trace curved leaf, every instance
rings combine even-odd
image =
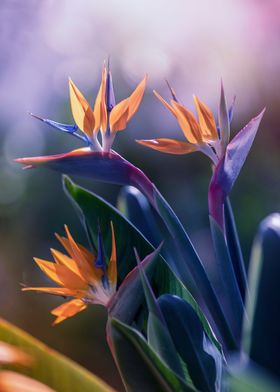
[[[210,281],[203,265],[183,226],[174,212],[163,197],[159,192],[155,192],[155,197],[158,209],[161,216],[169,230],[177,250],[178,257],[175,258],[173,264],[169,263],[173,268],[176,268],[176,273],[182,282],[186,285],[192,282],[195,284],[196,288],[195,294],[203,301],[209,312],[213,321],[213,324],[216,328],[215,332],[221,336],[227,349],[232,350],[236,350],[236,344],[231,331],[231,328],[226,318],[219,299]]]
[[[124,214],[130,222],[134,224],[141,233],[150,241],[153,246],[157,246],[161,241],[159,230],[157,223],[155,219],[154,212],[151,208],[149,203],[145,196],[136,188],[131,186],[126,186],[122,188],[122,189],[118,197],[117,204],[118,209]]]
[[[96,195],[78,186],[67,177],[64,176],[64,189],[75,207],[81,220],[88,232],[93,244],[97,245],[98,227],[99,223],[102,232],[105,245],[105,249],[111,249],[111,237],[106,229],[112,220],[115,230],[117,254],[119,277],[119,281],[122,281],[129,271],[130,271],[137,265],[133,251],[134,246],[139,253],[140,258],[143,259],[146,255],[151,253],[154,249],[144,236],[115,208],[104,200]],[[188,290],[176,276],[164,260],[159,256],[155,269],[154,276],[152,280],[152,286],[158,295],[166,293],[174,294],[183,298],[190,303],[197,313],[209,337],[220,349],[220,345],[213,333],[206,318],[198,305]],[[145,302],[143,296],[143,304]]]
[[[97,377],[76,363],[48,347],[44,344],[18,328],[4,320],[0,319],[0,340],[11,344],[20,348],[32,356],[35,365],[21,369],[21,373],[36,379],[52,388],[57,392],[74,391],[90,392],[94,391],[99,392],[113,392],[114,390]]]
[[[246,306],[248,317],[244,319],[244,329],[243,342],[244,348],[252,360],[264,368],[272,372],[280,378],[280,368],[279,364],[280,342],[279,336],[280,326],[280,317],[279,313],[280,305],[280,292],[279,288],[280,276],[280,264],[279,260],[280,250],[280,214],[276,213],[269,216],[261,222],[258,232],[253,245],[249,269],[249,289],[246,301]]]
[[[140,263],[140,260],[136,251],[136,256],[144,293],[148,308],[149,313],[147,330],[148,342],[149,344],[171,369],[177,374],[183,378],[184,376],[183,370],[180,361],[178,354],[172,340],[166,324],[161,311],[159,307],[150,284],[147,276],[145,272]]]
[[[248,286],[246,271],[242,251],[236,226],[234,216],[229,198],[227,196],[225,203],[225,230],[226,240],[232,263],[239,288],[243,300],[244,302],[245,295],[247,288],[247,284]]]
[[[241,335],[242,323],[244,308],[242,299],[237,282],[232,263],[225,239],[224,235],[219,226],[213,218],[209,216],[212,237],[216,259],[217,271],[217,281],[219,284],[219,290],[223,303],[224,312],[226,316],[236,342],[236,345],[239,346]]]
[[[212,345],[212,350],[207,347],[210,342],[205,335],[202,324],[191,306],[179,297],[167,294],[159,297],[158,302],[160,308],[174,343],[181,357],[187,366],[188,372],[196,388],[202,391],[214,391],[219,390],[220,380],[221,375],[218,370],[221,370],[222,357],[216,348]]]
[[[136,330],[114,319],[109,321],[108,327],[111,330],[109,334],[112,338],[112,343],[115,359],[124,383],[128,392],[190,392],[195,390],[188,386],[170,369],[165,365],[147,343],[141,334]]]

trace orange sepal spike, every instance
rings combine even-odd
[[[53,325],[56,325],[61,322],[68,318],[69,318],[86,309],[87,305],[82,301],[78,299],[74,299],[65,303],[64,303],[51,311],[51,315],[52,314],[57,317],[56,319],[53,323]]]
[[[141,140],[137,140],[137,143],[158,151],[177,155],[185,154],[197,151],[197,147],[193,144],[186,142],[180,141],[175,139],[163,138],[157,138],[159,139]]]
[[[72,113],[74,119],[78,127],[86,134],[90,137],[92,136],[92,132],[94,128],[95,122],[94,116],[91,108],[89,104],[83,95],[70,78],[69,83],[70,101]]]

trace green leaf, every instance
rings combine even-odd
[[[110,334],[112,337],[112,343],[116,361],[124,383],[128,392],[183,392],[194,391],[194,389],[186,385],[183,380],[178,377],[158,356],[147,343],[141,334],[136,330],[126,325],[115,319],[109,321]]]
[[[158,302],[161,311],[175,346],[182,359],[185,363],[187,367],[188,373],[192,380],[196,388],[202,391],[208,391],[213,392],[220,389],[222,361],[221,355],[214,345],[209,341],[204,332],[203,327],[197,315],[189,304],[180,298],[176,296],[166,294],[159,297]]]
[[[279,392],[280,388],[279,384],[276,380],[272,378],[260,368],[255,366],[250,363],[243,366],[239,364],[238,365],[230,366],[227,370],[224,375],[224,390],[232,392]]]
[[[136,251],[136,256],[140,275],[142,283],[143,289],[149,312],[147,333],[148,337],[148,343],[156,352],[167,365],[177,374],[183,378],[184,376],[183,370],[181,366],[179,357],[172,340],[164,319],[153,292],[148,279],[145,272],[141,266],[139,257]]]
[[[243,345],[245,350],[252,360],[261,366],[265,369],[270,371],[280,378],[280,368],[279,364],[280,342],[279,336],[280,326],[280,292],[279,288],[280,278],[280,264],[279,260],[280,250],[280,214],[276,213],[270,215],[260,223],[258,232],[253,244],[249,270],[249,290],[246,302],[246,308],[248,317],[244,318],[244,324]]]
[[[225,239],[224,235],[216,221],[209,215],[212,238],[216,259],[217,284],[219,288],[219,292],[224,304],[224,312],[227,318],[228,324],[229,324],[237,346],[238,347],[240,343],[244,306],[237,282],[232,263]]]
[[[34,360],[34,365],[20,369],[20,373],[27,375],[49,386],[58,392],[73,391],[94,392],[113,392],[114,390],[97,377],[76,363],[48,347],[44,344],[18,328],[4,320],[0,319],[0,340],[8,343],[20,348],[32,356]]]
[[[100,227],[100,231],[102,232],[106,253],[110,255],[111,245],[111,234],[109,229],[111,220],[113,222],[116,240],[118,267],[118,274],[120,283],[126,277],[127,273],[133,269],[136,265],[135,257],[133,249],[135,246],[139,252],[140,258],[143,259],[147,254],[151,253],[154,249],[141,235],[139,231],[115,208],[100,197],[78,186],[64,175],[64,188],[66,192],[78,213],[78,214],[88,233],[89,237],[96,249],[97,243],[98,224]]]
[[[116,240],[119,281],[121,282],[130,271],[136,266],[136,262],[133,250],[134,246],[139,253],[140,258],[143,259],[146,255],[151,253],[155,249],[147,240],[117,209],[98,196],[78,186],[64,175],[64,188],[67,194],[74,205],[82,222],[88,231],[93,243],[97,246],[98,224],[100,225],[106,249],[111,250],[111,235],[108,229],[111,220],[114,224]],[[185,299],[196,311],[204,327],[207,334],[220,350],[221,347],[214,334],[206,318],[198,305],[188,290],[175,275],[163,258],[159,257],[155,269],[154,275],[152,279],[152,287],[158,295],[168,293],[177,295]],[[145,302],[143,295],[143,304]]]
[[[166,201],[155,187],[154,192],[155,201],[157,208],[157,210],[165,223],[176,247],[178,256],[174,258],[173,263],[169,263],[175,270],[181,281],[186,285],[191,284],[190,289],[192,289],[194,284],[196,289],[191,291],[196,298],[200,298],[211,315],[216,332],[218,331],[221,336],[226,347],[230,350],[236,349],[236,344],[233,337],[230,326],[225,316],[224,312],[217,295],[210,281],[203,265],[192,243],[179,219]]]

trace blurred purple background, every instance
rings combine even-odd
[[[49,296],[20,293],[20,283],[37,284],[47,283],[32,261],[33,256],[49,258],[49,246],[56,247],[53,231],[62,232],[63,224],[69,225],[75,237],[85,242],[85,238],[75,214],[61,189],[61,180],[58,174],[38,171],[24,171],[12,161],[16,157],[63,152],[80,145],[73,139],[57,133],[26,115],[30,112],[62,122],[72,122],[68,96],[68,75],[72,78],[90,101],[94,100],[100,80],[102,63],[110,54],[117,100],[125,98],[147,72],[149,76],[147,91],[140,109],[125,132],[120,133],[115,148],[145,171],[159,187],[184,222],[205,261],[211,263],[207,208],[207,189],[210,173],[208,161],[200,155],[170,156],[151,151],[134,143],[134,139],[158,136],[181,137],[179,129],[173,118],[151,93],[154,88],[164,95],[169,96],[164,79],[169,79],[181,101],[193,109],[192,94],[196,94],[212,108],[215,114],[219,98],[220,80],[223,79],[229,102],[236,93],[237,99],[233,128],[235,133],[266,105],[267,111],[255,144],[232,195],[236,218],[247,260],[252,239],[258,222],[268,213],[279,209],[280,91],[279,75],[280,65],[280,4],[278,0],[259,1],[221,0],[195,2],[188,0],[144,0],[140,2],[124,0],[82,0],[8,1],[2,0],[0,4],[1,59],[0,80],[1,103],[0,108],[0,251],[1,315],[83,364],[121,390],[120,381],[113,366],[104,338],[105,310],[94,307],[57,327],[52,329],[49,311],[60,301]],[[120,188],[78,181],[115,203]]]

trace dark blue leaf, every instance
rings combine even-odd
[[[151,243],[153,246],[157,246],[162,240],[156,220],[154,214],[154,212],[145,196],[136,188],[131,186],[123,187],[119,195],[117,205],[119,209],[138,229]]]
[[[201,391],[209,391],[213,392],[219,390],[221,371],[222,357],[216,348],[212,345],[211,349],[209,348],[210,342],[204,333],[202,325],[199,319],[189,304],[177,296],[166,294],[158,298],[158,303],[176,348],[182,359],[186,364],[190,376],[195,387]]]
[[[140,333],[136,330],[114,319],[108,322],[109,335],[111,339],[109,342],[125,386],[127,392],[193,392],[196,390],[189,386],[164,363],[152,349]]]
[[[276,213],[270,215],[261,223],[253,245],[249,269],[249,291],[246,304],[248,317],[244,321],[244,346],[246,351],[253,361],[276,375],[280,379],[279,355],[280,351],[280,292],[279,288],[280,280],[280,264],[279,260],[280,250],[280,214]]]
[[[210,224],[213,243],[216,259],[216,267],[217,275],[216,286],[223,304],[223,308],[225,313],[236,343],[238,347],[240,343],[244,306],[237,282],[228,250],[225,240],[225,238],[220,228],[213,218],[210,215]]]
[[[225,205],[225,230],[226,240],[232,263],[239,288],[243,301],[244,301],[247,288],[247,278],[244,260],[237,230],[235,222],[234,216],[229,198],[226,198]]]
[[[159,192],[155,192],[157,207],[162,218],[165,222],[172,236],[173,242],[176,247],[178,256],[173,259],[173,264],[169,263],[186,287],[191,288],[194,283],[196,291],[192,293],[195,298],[203,301],[214,323],[213,326],[214,331],[219,337],[222,337],[223,342],[228,350],[234,350],[237,348],[235,340],[232,334],[231,327],[226,319],[220,300],[215,292],[202,263],[192,243],[177,216]]]
[[[149,345],[152,347],[165,363],[177,374],[184,379],[184,373],[180,363],[179,357],[177,353],[160,309],[157,302],[150,284],[146,274],[144,270],[141,266],[139,257],[136,251],[136,256],[140,275],[142,283],[144,293],[149,313],[148,320],[148,325],[147,329],[148,341]]]

